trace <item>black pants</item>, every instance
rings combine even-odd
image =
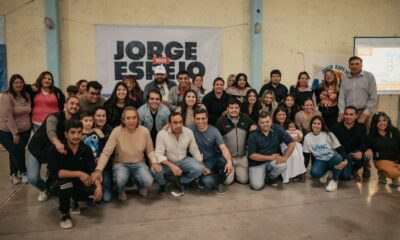
[[[31,130],[19,133],[20,138],[20,142],[18,144],[14,144],[13,140],[13,136],[11,132],[8,132],[0,130],[0,144],[2,144],[4,148],[8,151],[9,156],[10,170],[10,175],[15,174],[21,173],[25,173],[28,171],[27,170],[25,162],[25,148],[29,140],[30,134],[31,134]]]
[[[304,158],[304,162],[305,168],[308,168],[308,166],[311,158],[311,164],[313,164],[315,160],[315,157],[311,154],[305,154],[303,153]]]
[[[57,186],[57,192],[59,199],[59,209],[62,214],[68,214],[70,210],[70,205],[71,197],[75,202],[82,201],[88,201],[89,199],[89,195],[92,195],[94,191],[94,186],[86,187],[80,180],[75,178],[76,179],[66,179],[56,180],[58,181]]]
[[[339,111],[338,106],[331,107],[327,107],[319,106],[319,111],[320,111],[325,122],[328,128],[331,129],[331,128],[337,121]]]

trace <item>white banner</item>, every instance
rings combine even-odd
[[[310,77],[314,80],[312,84],[313,84],[313,88],[317,87],[319,83],[323,80],[325,71],[331,69],[335,71],[338,78],[340,81],[343,77],[343,74],[349,74],[348,65],[348,60],[350,56],[346,55],[333,54],[311,53],[304,53],[305,70],[311,75]]]
[[[123,75],[131,74],[135,76],[143,90],[146,84],[153,80],[153,58],[163,56],[169,59],[170,63],[165,65],[167,70],[168,79],[172,80],[176,80],[176,74],[181,70],[187,70],[191,76],[198,73],[204,75],[204,87],[210,91],[212,88],[212,82],[220,73],[221,32],[219,28],[181,27],[156,27],[113,25],[96,25],[96,80],[100,82],[103,86],[102,94],[110,94],[115,86],[115,81],[121,80]]]

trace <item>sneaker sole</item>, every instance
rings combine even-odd
[[[182,192],[171,191],[170,194],[175,197],[179,197],[184,195],[184,193]]]
[[[11,181],[13,185],[17,185],[22,183],[22,181],[20,180],[16,181],[18,180],[12,180],[11,178]]]
[[[74,210],[70,209],[70,214],[75,215],[80,215],[81,213],[81,211],[80,210],[76,211],[78,210]]]
[[[63,229],[70,229],[74,226],[73,225],[69,226],[68,224],[68,226],[64,226],[60,224],[60,227]]]

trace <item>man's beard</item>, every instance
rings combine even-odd
[[[166,80],[163,78],[155,78],[155,82],[158,84],[162,83]]]

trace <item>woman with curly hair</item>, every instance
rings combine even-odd
[[[126,75],[122,77],[122,82],[125,83],[128,88],[129,97],[134,107],[137,109],[143,104],[143,91],[138,83],[136,79],[133,75]]]

